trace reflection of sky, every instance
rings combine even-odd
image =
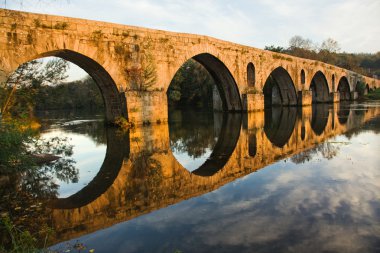
[[[94,248],[97,252],[174,252],[178,249],[184,252],[377,252],[380,240],[380,160],[379,156],[380,144],[380,136],[366,130],[350,139],[340,136],[328,141],[340,148],[339,153],[329,161],[320,154],[315,154],[309,162],[294,164],[288,159],[280,161],[257,172],[253,173],[224,186],[213,192],[168,207],[137,218],[79,238],[83,242],[90,248]]]
[[[208,148],[205,148],[205,152],[201,155],[200,156],[195,158],[185,152],[181,152],[177,150],[173,150],[173,154],[177,161],[185,168],[189,171],[191,172],[197,169],[208,159],[212,152],[212,150]]]
[[[51,138],[57,136],[61,138],[66,138],[69,140],[69,144],[73,146],[73,155],[70,157],[76,161],[75,166],[79,172],[79,179],[77,183],[66,183],[56,179],[56,181],[59,185],[59,193],[60,197],[67,197],[77,192],[89,183],[95,176],[98,172],[104,160],[107,146],[97,144],[88,136],[81,134],[74,133],[65,131],[64,129],[56,129],[43,133],[42,136],[44,138]]]

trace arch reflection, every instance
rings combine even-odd
[[[320,135],[323,133],[326,127],[328,122],[329,112],[329,106],[326,104],[317,104],[312,107],[312,111],[311,126],[315,134]]]
[[[220,132],[217,142],[210,156],[203,165],[202,165],[191,173],[201,176],[211,176],[223,168],[233,152],[235,148],[240,135],[240,131],[242,122],[242,115],[238,113],[228,114],[224,114]]]
[[[276,146],[281,148],[287,143],[289,139],[293,132],[295,126],[297,115],[297,108],[293,107],[272,107],[265,110],[265,116],[264,131],[268,139]]]
[[[129,134],[125,134],[124,136],[117,135],[115,129],[112,128],[107,130],[107,149],[104,161],[98,173],[89,184],[76,193],[66,198],[60,198],[51,200],[48,204],[49,207],[55,209],[70,209],[82,207],[90,203],[96,199],[110,187],[116,179],[121,168],[124,157],[128,157],[130,151],[129,138]]]

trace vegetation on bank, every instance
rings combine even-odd
[[[367,100],[380,100],[380,88],[378,88],[372,91],[371,89],[368,94],[364,95],[364,99]]]
[[[320,44],[318,44],[309,39],[307,39],[297,35],[292,37],[289,41],[289,47],[284,47],[271,45],[264,48],[266,50],[287,54],[294,56],[320,61],[354,71],[363,75],[378,78],[380,77],[380,52],[372,54],[368,53],[352,53],[340,52],[340,47],[338,42],[330,38],[324,41]]]

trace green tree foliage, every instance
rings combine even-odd
[[[179,107],[206,108],[212,108],[213,87],[215,84],[213,79],[205,68],[200,64],[194,60],[189,60],[178,70],[173,79],[169,87],[168,92],[168,100],[170,106]]]
[[[49,110],[72,109],[79,109],[98,110],[104,108],[102,96],[97,86],[91,77],[88,76],[81,80],[65,83],[61,83],[57,85],[53,86],[43,86],[36,92],[35,97],[35,110]]]
[[[25,116],[25,114],[32,114],[35,100],[34,99],[38,89],[43,86],[54,85],[61,82],[67,78],[68,63],[64,59],[55,58],[57,59],[49,60],[45,65],[42,61],[34,60],[21,65],[14,73],[9,76],[7,81],[0,86],[0,94],[1,114],[4,115],[12,114],[14,116]]]
[[[355,54],[343,52],[340,52],[340,47],[338,42],[331,38],[329,38],[322,42],[320,46],[309,39],[306,39],[297,35],[290,39],[288,48],[285,49],[280,47],[270,46],[264,48],[267,50],[283,53],[299,57],[320,61],[347,69],[368,76],[380,76],[380,52],[373,54]]]

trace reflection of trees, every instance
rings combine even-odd
[[[72,154],[72,146],[67,144],[67,140],[56,137],[48,140],[33,139],[33,142],[28,142],[27,154],[42,154],[46,153],[60,157],[58,160],[40,165],[36,165],[39,161],[30,156],[29,159],[31,160],[30,167],[8,173],[7,176],[2,175],[3,178],[8,177],[7,181],[0,184],[0,214],[3,216],[8,216],[17,229],[24,231],[28,231],[33,234],[36,238],[40,238],[41,230],[48,226],[48,217],[45,213],[44,202],[47,199],[57,197],[58,193],[58,186],[53,179],[58,178],[67,182],[72,181],[74,182],[78,180],[78,171],[74,165],[75,162],[70,158]],[[0,227],[0,239],[6,248],[9,246],[10,241],[5,230]]]
[[[217,136],[214,130],[214,126],[213,113],[211,112],[178,111],[170,112],[169,118],[170,144],[172,150],[181,153],[187,153],[191,157],[196,158],[202,156],[208,149],[212,149],[215,145],[217,140]]]
[[[94,112],[82,110],[80,111],[49,111],[39,112],[36,116],[42,119],[42,130],[53,128],[55,124],[60,128],[68,132],[77,133],[91,138],[95,143],[100,144],[107,144],[106,130],[103,119],[103,115],[94,115]]]
[[[339,152],[341,143],[338,143],[324,142],[315,147],[316,148],[309,149],[293,156],[291,159],[291,161],[297,164],[303,163],[308,161],[310,160],[315,156],[320,155],[324,158],[328,159],[329,160],[336,156]]]
[[[145,151],[141,151],[133,160],[133,165],[132,170],[127,181],[126,192],[126,197],[127,201],[133,202],[137,199],[141,200],[143,206],[149,205],[149,203],[156,202],[163,197],[160,190],[163,180],[162,163],[153,157],[155,153]]]

